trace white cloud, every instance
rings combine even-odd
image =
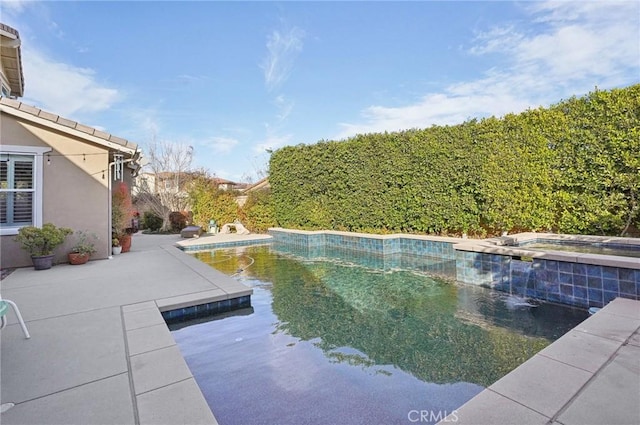
[[[3,0],[2,5],[3,13],[18,14],[20,13],[29,6],[30,6],[35,2],[28,0]]]
[[[470,118],[491,115],[501,115],[555,102],[567,96],[583,94],[597,87],[604,88],[637,83],[640,70],[640,52],[637,45],[640,34],[640,4],[636,2],[531,2],[526,6],[532,22],[536,22],[536,33],[529,28],[509,23],[478,34],[468,50],[471,55],[500,54],[505,67],[487,70],[481,78],[449,85],[439,92],[427,93],[416,103],[400,107],[371,106],[362,111],[362,123],[342,123],[338,138],[345,138],[360,133],[390,131],[419,127],[423,128],[435,124],[455,124]]]
[[[294,106],[295,102],[292,100],[287,99],[284,95],[280,95],[274,99],[274,103],[278,110],[277,117],[278,122],[282,122],[286,120],[292,111]]]
[[[106,110],[122,98],[117,89],[107,87],[96,80],[95,71],[90,69],[77,67],[50,59],[36,50],[24,46],[22,57],[25,77],[25,100],[38,105],[45,109],[60,115],[70,117],[78,113],[90,113]]]
[[[232,151],[235,146],[239,144],[239,141],[235,139],[226,137],[214,137],[209,141],[204,144],[210,148],[217,153],[228,153]]]
[[[261,66],[264,72],[265,82],[268,90],[272,90],[280,87],[289,77],[293,67],[294,60],[303,48],[303,39],[305,35],[304,31],[295,27],[286,32],[275,30],[268,36],[267,45],[268,54]]]
[[[267,135],[266,139],[262,141],[254,146],[254,152],[258,154],[264,153],[266,151],[275,150],[286,145],[290,145],[294,135],[288,134],[286,135]]]

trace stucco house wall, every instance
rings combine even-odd
[[[0,151],[4,151],[6,146],[22,146],[46,148],[51,150],[42,154],[42,223],[51,222],[57,226],[67,227],[96,235],[98,239],[95,244],[97,251],[91,259],[105,259],[111,254],[111,222],[110,211],[111,193],[119,181],[114,181],[111,175],[113,168],[109,164],[116,149],[90,142],[86,137],[77,137],[44,124],[12,115],[4,109],[0,116]],[[5,230],[0,238],[0,264],[1,268],[31,266],[30,256],[14,240],[16,234],[7,234]],[[70,235],[64,245],[56,250],[55,263],[67,262],[67,255],[75,240],[75,235]],[[131,187],[132,171],[125,166],[123,176],[125,182]],[[7,102],[7,98],[0,101]]]

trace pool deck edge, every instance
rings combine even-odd
[[[640,406],[637,402],[640,397],[640,301],[618,298],[482,392],[439,423],[476,424],[558,424],[567,425],[593,423],[621,424],[640,423]]]

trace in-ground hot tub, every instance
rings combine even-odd
[[[628,238],[530,233],[523,233],[511,236],[477,241],[468,241],[454,246],[456,253],[456,279],[462,282],[486,286],[517,295],[583,307],[601,307],[617,297],[639,300],[640,291],[640,239]]]

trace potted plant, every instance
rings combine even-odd
[[[94,245],[94,243],[89,239],[96,240],[97,236],[93,234],[89,235],[84,231],[77,231],[77,240],[76,244],[72,247],[71,251],[68,255],[69,260],[70,264],[75,265],[85,264],[93,253],[96,252]]]
[[[121,253],[122,249],[121,244],[120,246],[120,241],[118,238],[114,237],[113,239],[112,237],[112,254],[114,255],[118,255]]]
[[[33,226],[26,226],[19,229],[18,234],[14,240],[21,244],[23,249],[30,253],[34,266],[35,270],[43,270],[51,268],[53,263],[53,252],[55,248],[62,244],[67,236],[73,232],[71,229],[62,227],[58,229],[54,224],[46,223],[40,228]]]
[[[112,215],[113,237],[119,239],[119,244],[122,248],[122,252],[128,252],[131,245],[131,235],[128,230],[131,228],[133,215],[134,211],[132,205],[131,195],[128,187],[125,182],[120,182],[118,186],[112,195]]]

